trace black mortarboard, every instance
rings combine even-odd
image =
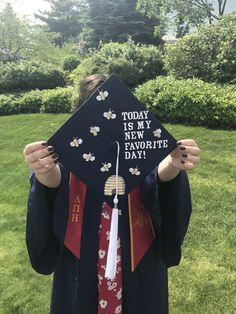
[[[49,140],[49,144],[54,146],[59,156],[59,161],[70,171],[82,180],[87,186],[100,195],[109,194],[109,190],[114,184],[114,180],[116,172],[117,150],[117,141],[120,145],[119,166],[118,173],[120,179],[123,183],[122,187],[125,194],[129,193],[134,187],[141,183],[142,179],[150,173],[176,146],[176,141],[166,130],[160,123],[116,76],[112,74],[84,103],[68,120]]]

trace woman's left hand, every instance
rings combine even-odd
[[[200,149],[194,139],[185,139],[177,142],[177,146],[175,150],[170,153],[169,158],[170,156],[170,161],[173,167],[179,170],[191,170],[195,168],[196,166],[200,161]]]

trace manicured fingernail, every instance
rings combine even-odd
[[[186,162],[183,160],[181,160],[181,163],[184,164]]]
[[[177,142],[177,145],[181,145],[183,143],[181,142]]]
[[[54,153],[52,156],[53,160],[54,159],[58,158],[58,154]]]
[[[185,147],[181,147],[180,150],[185,150],[186,148]]]
[[[53,152],[54,151],[54,147],[51,146],[47,148],[49,152]]]
[[[48,143],[47,142],[44,142],[40,144],[45,147],[46,146],[48,146]]]
[[[182,155],[182,157],[187,158],[188,155],[186,153]]]

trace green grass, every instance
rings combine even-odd
[[[206,313],[236,313],[235,291],[236,281],[235,226],[236,186],[234,181],[236,177],[236,131],[215,131],[197,127],[166,125],[167,129],[178,139],[193,138],[198,142],[202,150],[202,161],[198,168],[189,175],[192,189],[193,207],[193,212],[189,229],[183,248],[181,264],[169,270],[169,289],[170,313],[189,313],[193,314]],[[30,142],[38,140],[46,140],[69,116],[65,114],[54,115],[46,114],[33,114],[16,116],[0,117],[0,137],[1,141],[0,152],[1,167],[0,176],[0,301],[0,314],[45,314],[49,312],[49,307],[51,283],[51,276],[43,276],[36,273],[31,268],[28,258],[25,243],[25,223],[27,195],[29,187],[28,176],[28,170],[24,163],[22,152],[25,145]]]

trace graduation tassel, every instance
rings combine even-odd
[[[106,269],[105,276],[106,278],[111,280],[115,278],[116,273],[117,253],[117,245],[118,225],[118,210],[117,205],[114,205],[114,207],[112,210],[111,224],[110,231],[110,237],[108,250],[107,259]]]
[[[117,250],[118,230],[118,178],[119,162],[120,146],[118,142],[116,141],[117,145],[117,149],[116,170],[116,192],[115,196],[113,200],[114,206],[112,210],[111,224],[110,229],[110,235],[108,251],[107,255],[107,259],[105,277],[108,279],[112,280],[114,279],[116,275],[117,259]]]

